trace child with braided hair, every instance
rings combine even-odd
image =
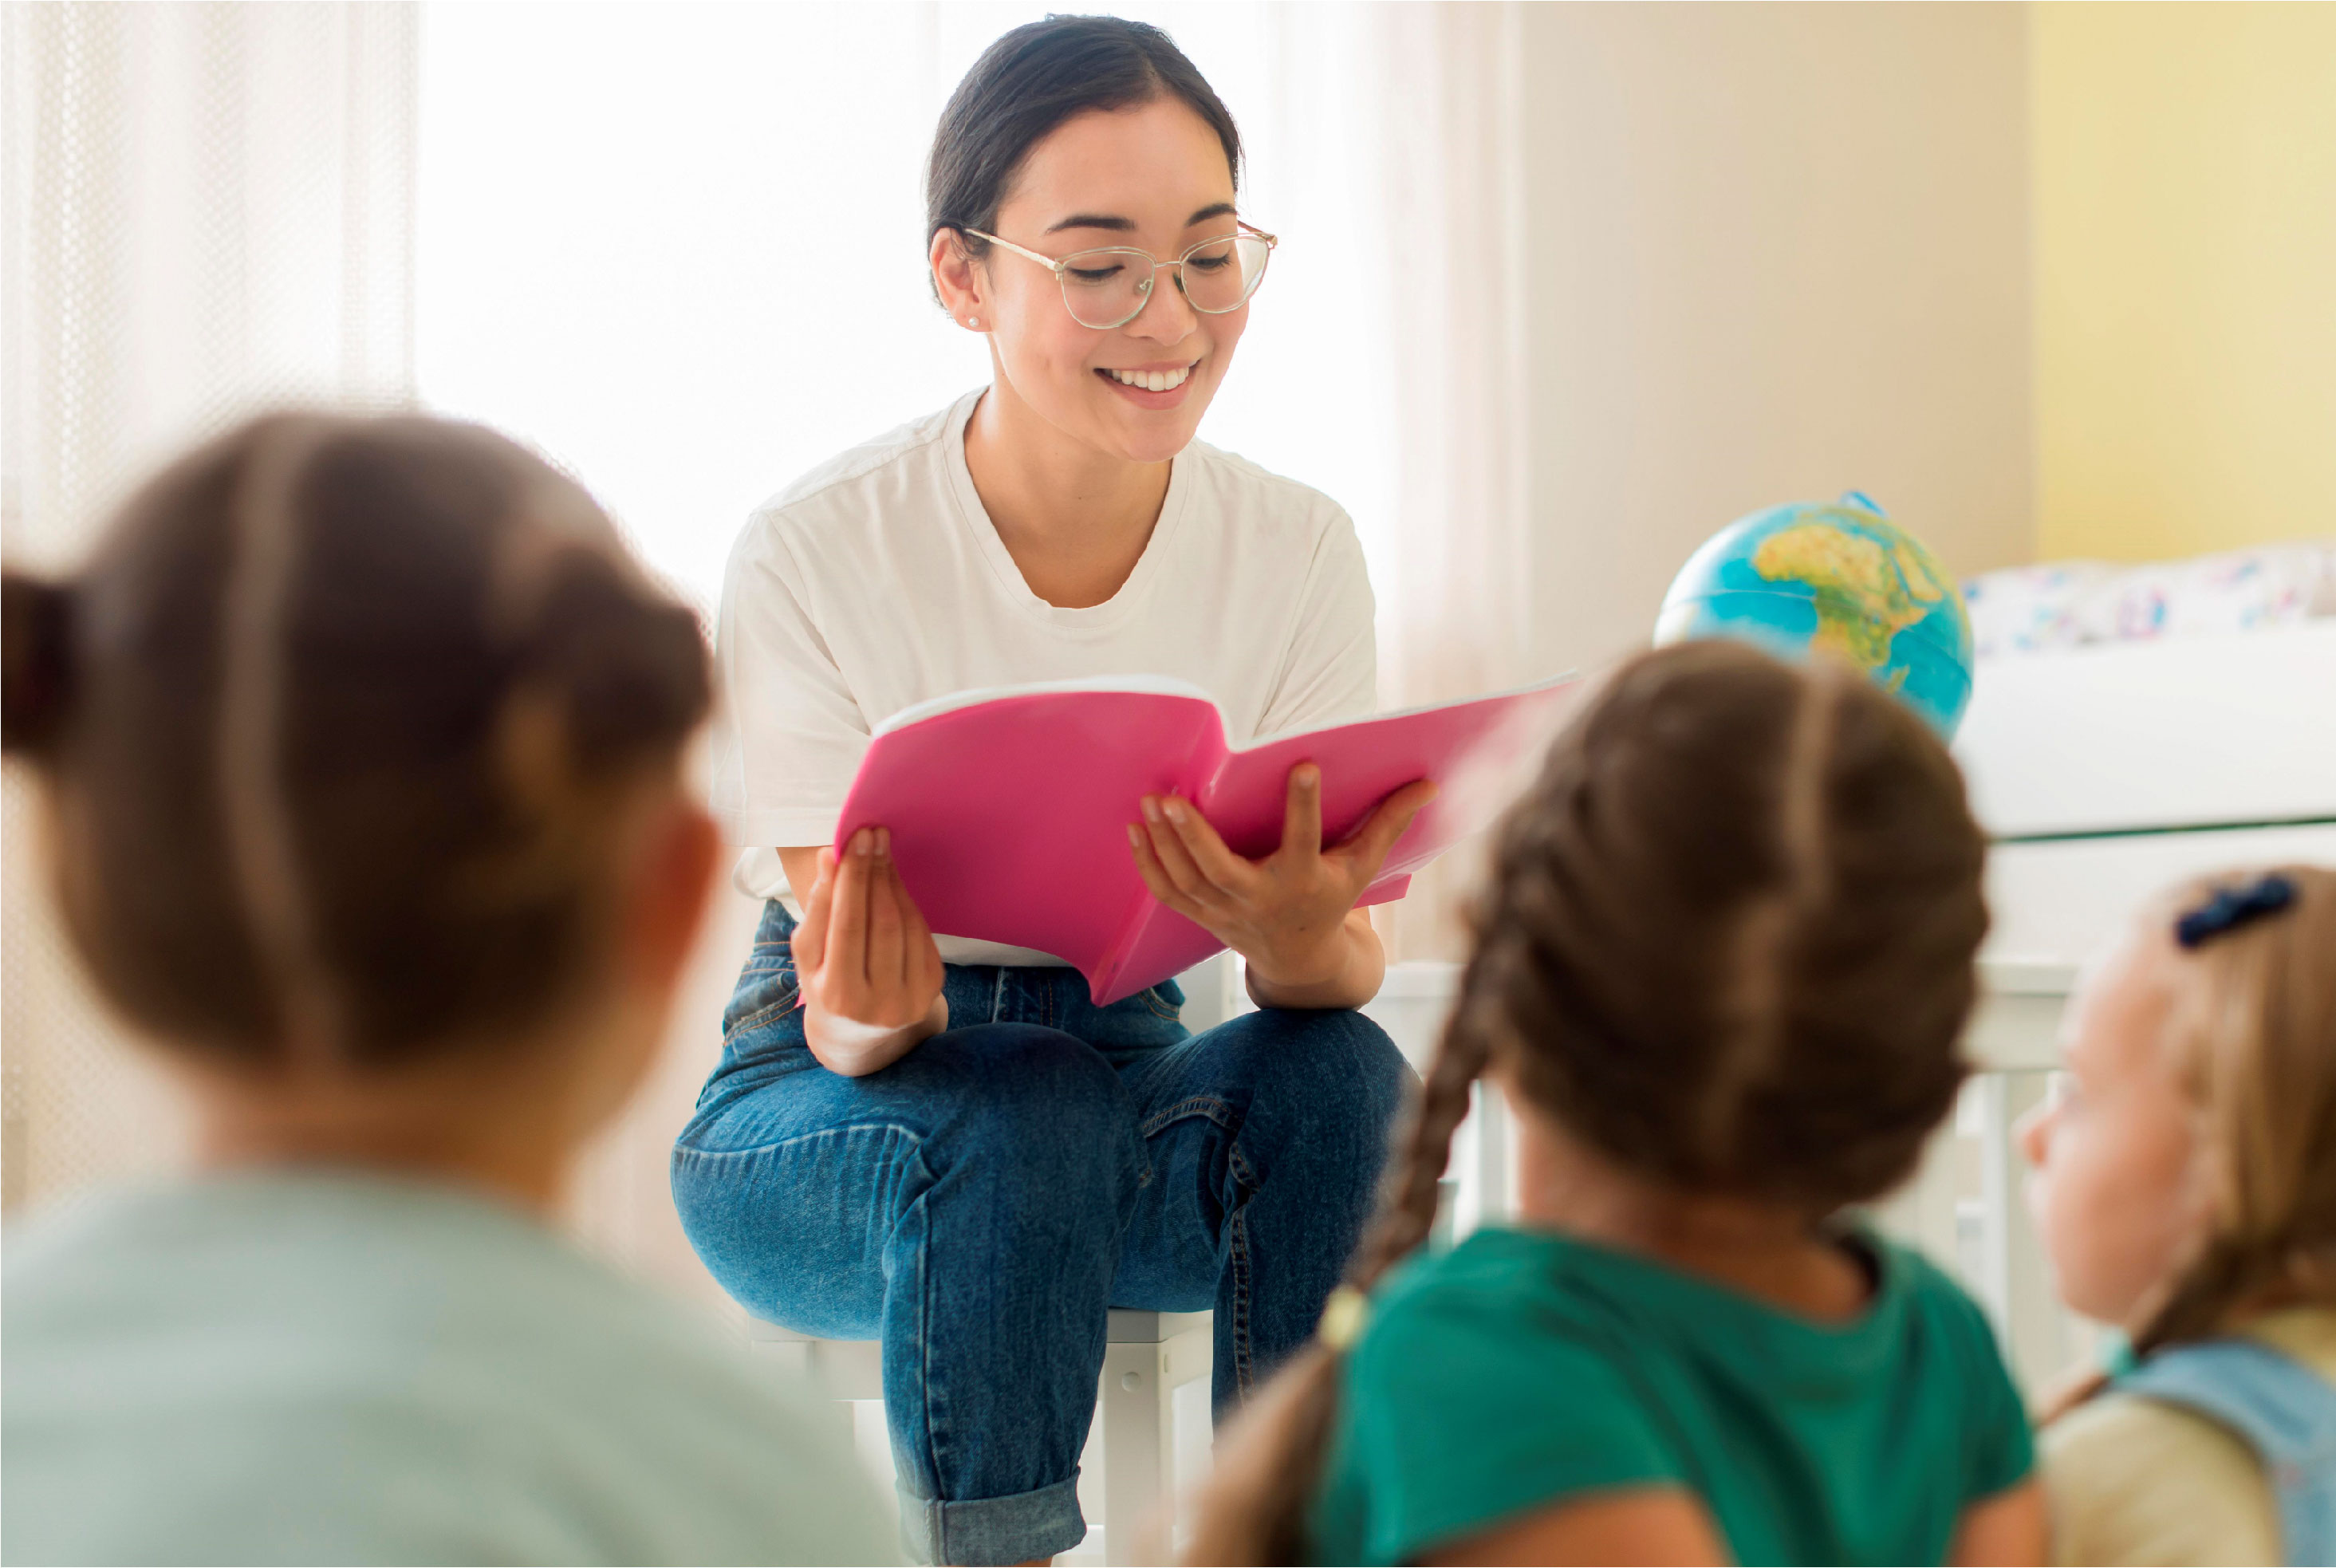
[[[1980,1310],[1931,1265],[1843,1217],[1908,1177],[1967,1072],[1957,1045],[1974,998],[1983,847],[1952,759],[1911,712],[1846,668],[1788,667],[1748,648],[1717,641],[1669,647],[1630,660],[1581,709],[1497,833],[1459,997],[1377,1215],[1316,1337],[1225,1439],[1189,1553],[1200,1563],[2034,1563],[2046,1547],[2025,1414]],[[1519,1123],[1520,1213],[1440,1254],[1422,1256],[1452,1135],[1479,1076],[1504,1094]]]
[[[2291,865],[2195,881],[2152,901],[2084,980],[2069,1009],[2061,1091],[2022,1128],[2034,1174],[2029,1195],[2063,1300],[2078,1312],[2123,1331],[2111,1370],[2072,1388],[2043,1435],[2055,1559],[2074,1563],[2336,1563],[2336,870]]]

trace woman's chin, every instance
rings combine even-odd
[[[1168,462],[1183,452],[1194,438],[1200,420],[1209,403],[1205,395],[1189,398],[1174,409],[1156,411],[1134,409],[1122,403],[1113,409],[1104,424],[1111,433],[1110,447],[1127,462],[1148,463]]]

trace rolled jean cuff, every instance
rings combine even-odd
[[[1008,1564],[1044,1559],[1069,1551],[1085,1538],[1086,1528],[1079,1505],[1075,1476],[1030,1492],[992,1498],[956,1501],[920,1497],[902,1484],[897,1485],[903,1547],[914,1563],[956,1564]]]

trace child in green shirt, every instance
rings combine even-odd
[[[1844,667],[1793,668],[1729,643],[1669,647],[1628,663],[1578,715],[1498,833],[1459,998],[1375,1224],[1317,1337],[1223,1446],[1192,1552],[1195,1562],[2031,1563],[2044,1551],[2043,1519],[2021,1404],[1979,1310],[1933,1268],[1841,1217],[1908,1176],[1967,1071],[1957,1045],[1974,995],[1984,844],[1946,750],[1904,707]],[[1445,1254],[1421,1256],[1452,1135],[1480,1076],[1505,1095],[1519,1122],[1520,1203],[1515,1227],[1483,1229]]]

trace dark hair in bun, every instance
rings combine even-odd
[[[355,1066],[382,1065],[521,1033],[581,993],[612,927],[619,829],[645,784],[668,782],[711,697],[708,661],[697,618],[646,579],[582,489],[508,440],[481,428],[430,419],[276,415],[252,422],[170,465],[126,503],[83,572],[66,584],[5,576],[5,749],[38,768],[50,798],[56,881],[66,925],[101,989],[132,1021],[172,1046],[255,1068],[323,1056]]]
[[[10,571],[0,577],[0,749],[11,754],[37,754],[51,745],[63,726],[72,696],[73,598],[67,588]]]

